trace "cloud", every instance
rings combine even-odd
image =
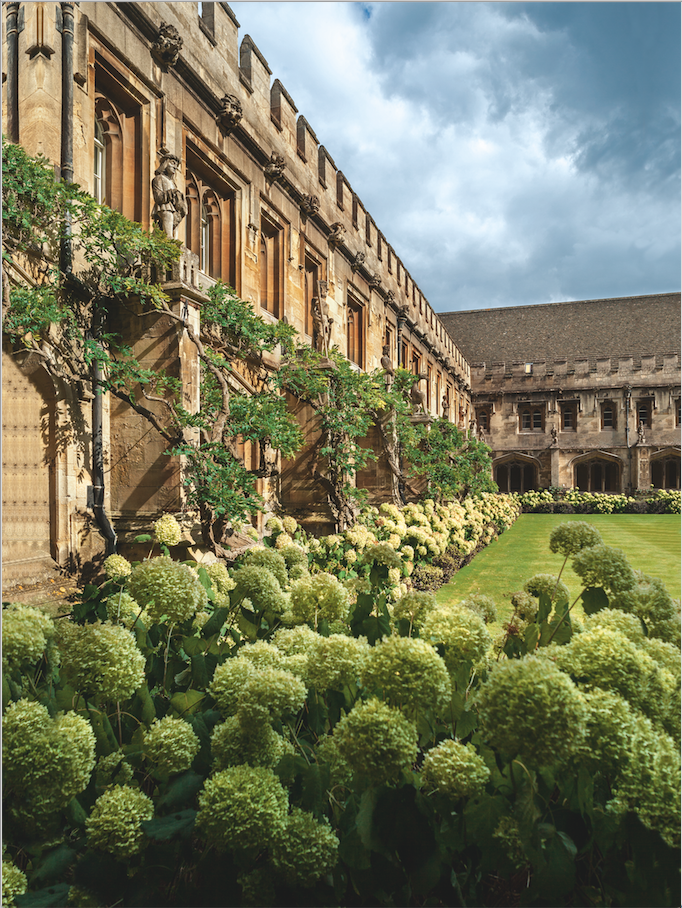
[[[238,17],[265,57],[421,288],[437,311],[667,291],[679,287],[679,5],[667,3],[263,3],[232,3]]]

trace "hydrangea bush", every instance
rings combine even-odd
[[[89,587],[69,618],[55,620],[25,606],[4,607],[3,743],[5,812],[4,901],[8,904],[150,904],[321,905],[355,907],[371,904],[493,905],[675,904],[679,885],[679,610],[659,581],[632,571],[622,553],[603,545],[595,529],[577,520],[554,529],[548,545],[583,582],[584,627],[577,627],[562,577],[539,573],[511,596],[515,615],[495,641],[485,623],[494,620],[496,605],[483,594],[449,607],[411,585],[416,565],[459,563],[508,526],[519,510],[509,496],[481,496],[452,505],[420,504],[365,509],[358,524],[342,533],[314,541],[290,516],[270,518],[265,546],[255,546],[234,564],[184,565],[165,555],[128,566],[111,562],[102,588]],[[167,549],[177,532],[167,519],[154,533]]]

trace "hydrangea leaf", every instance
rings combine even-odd
[[[472,840],[481,847],[485,847],[491,843],[494,832],[503,816],[509,813],[509,803],[502,795],[485,795],[480,798],[470,800],[463,809],[468,841]]]
[[[591,615],[609,606],[609,601],[608,596],[603,588],[599,587],[589,587],[582,593],[581,597],[585,614]]]
[[[157,841],[166,841],[176,836],[185,839],[190,837],[193,829],[197,811],[193,809],[188,809],[166,816],[159,817],[146,821],[142,821],[142,827],[147,836]]]
[[[70,885],[62,883],[34,892],[28,892],[22,895],[15,896],[14,903],[18,908],[61,908],[68,905],[68,901]]]
[[[221,629],[227,617],[229,611],[227,607],[222,607],[215,610],[211,617],[206,623],[202,629],[201,634],[202,637],[207,638],[219,632]]]
[[[37,886],[50,882],[66,872],[76,858],[76,852],[66,845],[62,844],[55,848],[48,851],[36,864],[29,878],[29,886]]]
[[[205,692],[194,690],[188,690],[188,691],[176,693],[171,699],[171,705],[174,711],[181,717],[189,713],[195,712],[201,702],[206,696]]]

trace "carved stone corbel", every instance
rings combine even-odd
[[[264,168],[264,172],[266,179],[270,182],[274,182],[281,178],[284,172],[286,164],[283,156],[273,152],[269,162]]]
[[[243,117],[243,112],[241,103],[237,97],[227,93],[221,100],[221,108],[219,112],[216,116],[216,122],[222,134],[226,136],[237,126]]]
[[[151,46],[150,50],[152,56],[159,65],[166,71],[177,63],[178,58],[183,45],[183,40],[178,31],[175,27],[164,22],[161,22],[156,39]]]
[[[346,230],[345,226],[340,222],[336,222],[331,225],[330,233],[328,237],[329,246],[336,247],[344,242]]]
[[[381,287],[382,281],[381,276],[375,275],[370,278],[369,284],[369,288],[377,290]]]
[[[385,300],[386,305],[395,305],[396,297],[394,291],[390,290],[386,292]]]
[[[365,254],[361,252],[357,252],[355,256],[353,261],[351,264],[351,269],[354,273],[360,270],[365,261]]]
[[[313,216],[318,213],[320,206],[320,200],[318,196],[314,195],[304,195],[301,204],[301,210],[305,217]]]

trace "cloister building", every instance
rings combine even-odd
[[[79,183],[98,199],[149,229],[153,223],[155,173],[170,156],[180,162],[174,180],[186,202],[186,213],[174,230],[183,247],[179,264],[164,286],[178,312],[198,331],[207,289],[220,278],[268,321],[285,320],[312,344],[316,300],[322,305],[331,328],[330,341],[360,370],[377,370],[385,347],[391,362],[423,374],[427,411],[478,433],[493,447],[495,478],[503,491],[557,485],[612,491],[680,485],[679,294],[438,315],[376,221],[249,35],[239,36],[239,22],[226,2],[12,2],[3,4],[3,117],[6,138],[54,163],[55,173]],[[92,520],[91,417],[88,390],[55,382],[36,358],[3,342],[3,578],[7,584],[33,578],[97,549],[99,537]],[[105,505],[120,533],[133,532],[163,512],[180,510],[183,499],[181,466],[142,418],[119,400],[105,400],[103,433],[106,461]],[[155,311],[132,317],[121,311],[119,329],[145,368],[173,368],[190,404],[198,402],[199,364],[178,323]],[[320,491],[304,470],[305,450],[291,463],[281,465],[276,491],[261,479],[260,490],[290,509],[319,511]],[[391,482],[380,455],[375,468],[358,478],[379,501]],[[309,434],[313,431],[311,411],[301,404],[293,414]],[[83,416],[77,427],[71,417],[75,407]],[[256,456],[245,443],[245,461]]]

